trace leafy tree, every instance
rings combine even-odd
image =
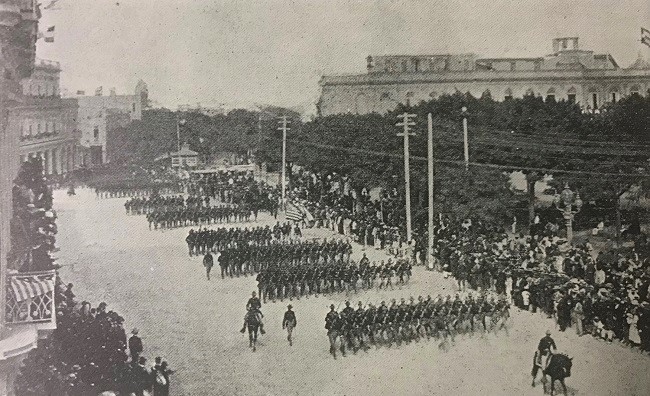
[[[11,248],[8,258],[11,267],[22,271],[41,271],[56,268],[51,255],[55,247],[55,236],[57,232],[56,221],[56,214],[52,208],[52,192],[43,174],[43,161],[39,158],[33,158],[22,164],[17,177],[14,181],[13,194],[13,214],[11,222]]]

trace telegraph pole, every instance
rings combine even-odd
[[[433,270],[433,249],[434,239],[433,235],[434,231],[434,215],[433,211],[434,195],[434,183],[433,140],[433,134],[432,115],[430,112],[428,115],[428,191],[428,204],[429,208],[428,213],[428,234],[427,257],[427,262],[429,270]]]
[[[469,151],[468,134],[467,117],[466,115],[467,109],[466,107],[462,107],[461,112],[462,110],[463,118],[463,122],[464,144],[464,155],[465,167],[466,171],[468,170],[469,166]]]
[[[277,129],[283,131],[282,150],[282,170],[281,174],[282,180],[282,206],[284,210],[286,199],[286,143],[287,131],[291,129],[287,126],[291,122],[287,120],[287,116],[282,116],[282,119],[278,122],[281,126]]]
[[[177,126],[176,124],[177,143],[177,151],[180,152],[180,125],[181,121],[177,114],[176,122]]]
[[[409,156],[409,135],[416,135],[410,131],[410,127],[416,124],[411,119],[416,117],[416,114],[410,114],[406,112],[396,117],[403,120],[395,125],[403,127],[403,132],[396,135],[404,137],[404,158],[405,180],[405,191],[406,221],[407,243],[410,243],[412,237],[411,222],[411,213],[410,190],[410,179]]]
[[[262,131],[262,116],[261,111],[258,115],[258,134],[257,149],[258,151],[260,150]]]

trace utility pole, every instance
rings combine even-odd
[[[407,243],[410,243],[412,237],[411,222],[411,213],[410,190],[410,179],[409,156],[409,135],[416,135],[410,131],[410,127],[416,124],[411,119],[416,117],[416,114],[410,114],[406,112],[396,117],[403,120],[395,125],[403,127],[403,132],[396,135],[404,137],[404,158],[405,180],[405,197],[406,217],[406,221]]]
[[[434,215],[433,211],[434,197],[434,172],[433,149],[433,134],[432,115],[430,112],[428,115],[428,204],[429,208],[428,213],[428,234],[427,259],[428,269],[433,270],[433,266],[434,260],[433,261],[434,227]]]
[[[180,152],[180,126],[181,120],[180,120],[178,115],[177,114],[176,121],[176,125],[177,143],[177,151]]]
[[[464,144],[464,155],[465,167],[466,171],[468,170],[469,166],[469,151],[468,134],[467,117],[466,115],[467,109],[466,107],[462,107],[463,122]]]
[[[257,149],[259,152],[261,144],[262,128],[262,114],[261,111],[258,115],[258,134]]]
[[[291,129],[287,126],[291,122],[287,120],[287,116],[285,114],[279,122],[281,126],[277,129],[283,131],[282,150],[282,170],[281,175],[282,179],[281,183],[282,189],[282,206],[284,210],[286,202],[286,143],[287,131]]]

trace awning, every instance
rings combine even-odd
[[[17,302],[23,301],[31,298],[49,293],[53,291],[55,282],[56,275],[54,271],[35,274],[20,274],[12,275],[10,281],[10,286],[14,297]]]

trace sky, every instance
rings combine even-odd
[[[184,104],[210,106],[224,104],[231,106],[272,105],[312,109],[319,96],[319,80],[322,75],[364,73],[367,55],[402,54],[473,53],[486,57],[547,55],[550,51],[553,37],[580,36],[580,48],[611,53],[623,68],[633,62],[640,52],[650,59],[650,49],[639,42],[641,25],[650,29],[650,0],[491,0],[487,1],[453,0],[233,0],[58,0],[50,9],[43,9],[40,30],[55,26],[55,43],[37,42],[37,53],[40,58],[62,62],[61,87],[71,93],[82,90],[91,95],[97,87],[103,86],[105,94],[114,86],[118,94],[131,93],[140,78],[148,84],[151,99],[171,109]],[[45,8],[53,0],[41,0]]]

